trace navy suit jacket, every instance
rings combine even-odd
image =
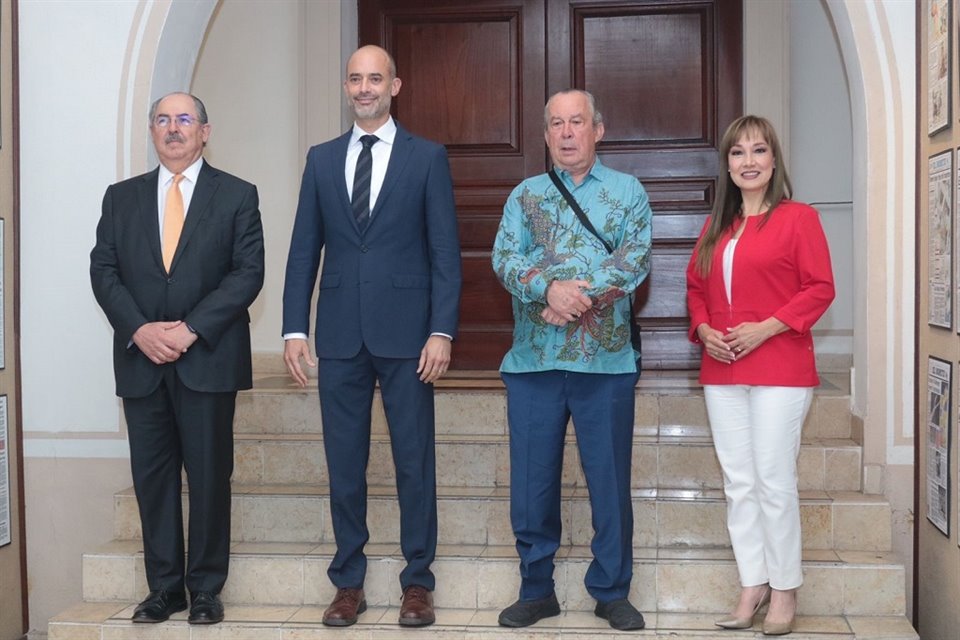
[[[159,385],[165,366],[174,366],[181,381],[190,389],[203,392],[229,392],[252,387],[252,374],[248,307],[258,295],[264,280],[264,246],[256,186],[203,163],[169,273],[163,268],[157,200],[158,169],[107,187],[95,246],[91,253],[90,273],[94,294],[114,330],[114,364],[117,394],[126,398],[145,397]],[[198,340],[175,363],[156,366],[131,342],[134,332],[146,322],[184,320],[198,333]]]
[[[445,147],[415,136],[398,126],[383,185],[365,230],[361,232],[353,216],[344,176],[347,148],[352,131],[308,151],[286,270],[283,303],[283,333],[309,333],[310,304],[321,257],[324,250],[315,328],[316,353],[320,358],[343,359],[355,356],[363,345],[377,357],[417,358],[430,334],[437,332],[456,337],[461,281],[460,252],[451,178]]]

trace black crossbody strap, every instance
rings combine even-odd
[[[551,169],[549,175],[555,186],[575,213],[578,219],[583,226],[602,243],[608,253],[612,254],[615,251],[608,241],[601,236],[585,214],[582,209],[557,174],[555,169]]]
[[[555,170],[551,168],[549,175],[555,186],[575,213],[582,226],[598,239],[610,254],[614,254],[614,249],[607,240],[600,235],[585,214],[575,199],[560,179]],[[638,354],[637,365],[637,371],[640,372],[641,336],[639,327],[632,309],[633,305],[633,294],[630,294],[630,322],[631,344],[634,350]]]

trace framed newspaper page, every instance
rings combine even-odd
[[[927,103],[928,137],[950,127],[951,105],[952,25],[951,18],[952,2],[948,0],[929,0],[927,7],[927,40],[928,98]]]
[[[952,252],[954,231],[953,216],[953,149],[931,156],[928,160],[928,218],[929,222],[928,245],[928,324],[952,330],[953,302],[953,269]]]
[[[10,488],[9,435],[7,415],[7,395],[0,395],[0,547],[10,544],[12,537],[11,527],[12,521]]]
[[[926,518],[945,535],[949,537],[950,473],[949,457],[952,420],[952,363],[932,356],[928,356],[928,362],[926,452]]]

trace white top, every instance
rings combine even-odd
[[[728,301],[728,304],[732,304],[732,295],[731,291],[732,283],[732,273],[734,253],[738,239],[731,239],[725,248],[723,255],[723,276],[726,293]]]

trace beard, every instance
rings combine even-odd
[[[368,105],[359,105],[352,96],[347,99],[349,108],[354,113],[356,120],[367,120],[376,119],[381,117],[389,112],[391,102],[388,96],[380,97]],[[355,98],[367,98],[371,96],[361,94]]]

